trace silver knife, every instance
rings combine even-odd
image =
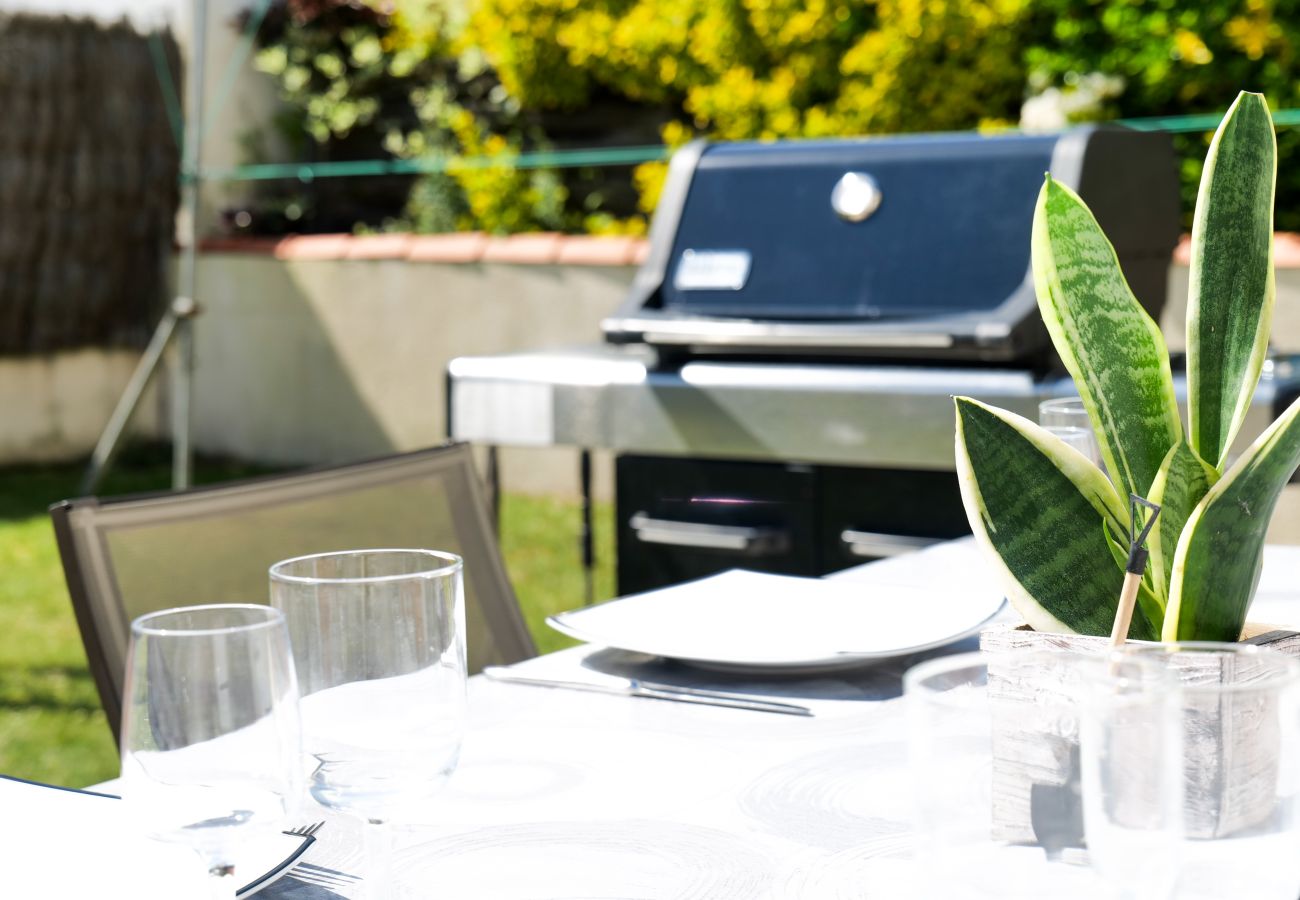
[[[524,673],[506,667],[490,666],[483,669],[483,674],[490,679],[501,682],[570,689],[749,710],[803,716],[813,716],[811,708],[797,704],[756,698],[750,695],[706,689],[684,687],[601,673],[591,673],[603,680],[583,680],[555,678]]]

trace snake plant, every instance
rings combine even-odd
[[[1032,234],[1032,267],[1040,311],[1057,352],[1074,380],[1098,440],[1105,473],[1077,451],[1029,420],[966,397],[956,397],[956,459],[964,502],[975,536],[1002,575],[1011,602],[1036,631],[1109,635],[1124,575],[1130,492],[1160,504],[1163,510],[1149,541],[1150,559],[1129,633],[1131,639],[1238,640],[1259,575],[1265,533],[1278,497],[1300,461],[1300,399],[1237,457],[1230,454],[1263,368],[1274,303],[1272,214],[1276,176],[1276,140],[1267,104],[1261,95],[1243,92],[1228,110],[1209,147],[1193,221],[1187,327],[1187,429],[1182,426],[1164,337],[1128,288],[1112,246],[1079,196],[1048,176],[1037,201]]]

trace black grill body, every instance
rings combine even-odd
[[[854,140],[690,145],[675,155],[651,233],[651,251],[620,311],[602,324],[606,339],[614,343],[643,342],[659,347],[668,363],[701,356],[849,356],[859,359],[917,359],[1050,366],[1055,357],[1037,311],[1029,263],[1034,206],[1046,173],[1080,193],[1110,237],[1132,288],[1155,319],[1163,306],[1169,258],[1179,236],[1179,194],[1169,136],[1107,127],[1088,127],[1050,135],[933,135]]]

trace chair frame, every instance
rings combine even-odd
[[[497,542],[468,443],[450,442],[433,448],[339,465],[325,465],[285,474],[260,476],[175,492],[136,493],[104,500],[91,496],[56,502],[49,509],[72,604],[93,677],[115,738],[119,737],[125,671],[115,671],[106,628],[115,628],[120,646],[129,636],[129,627],[101,526],[95,522],[104,513],[123,522],[135,517],[155,523],[165,520],[169,511],[184,519],[183,512],[202,506],[218,509],[229,504],[242,509],[278,505],[285,500],[328,495],[342,477],[350,488],[399,480],[406,475],[427,472],[431,462],[467,469],[463,474],[474,506],[485,514],[472,517],[473,538],[480,546],[495,549]],[[498,551],[486,553],[487,560],[476,560],[475,576],[491,583],[491,594],[515,601],[493,611],[494,632],[511,655],[523,659],[537,654]],[[101,568],[112,583],[112,595],[97,605],[92,573],[84,562],[76,534],[81,530],[89,552],[101,556]],[[248,502],[248,494],[264,496],[260,504]],[[106,602],[116,603],[120,614],[114,617]],[[91,519],[92,525],[77,525],[78,518]]]

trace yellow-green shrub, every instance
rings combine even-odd
[[[767,139],[968,128],[989,119],[1014,121],[1022,95],[1021,36],[1026,0],[753,0],[479,0],[461,41],[480,47],[504,84],[525,108],[574,108],[604,90],[644,104],[675,104],[683,116],[663,131],[666,144],[677,145],[694,131],[723,139]],[[644,210],[653,208],[663,170],[662,164],[648,164],[636,173]]]

